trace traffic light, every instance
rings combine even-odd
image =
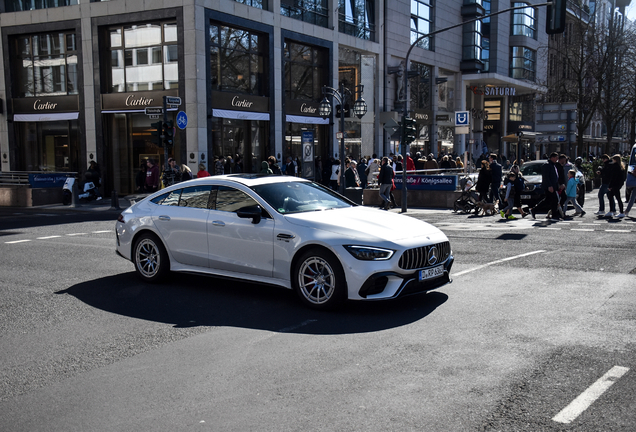
[[[162,123],[160,120],[159,122],[151,123],[151,142],[159,147],[163,147],[162,134]]]
[[[174,129],[172,120],[170,120],[163,123],[163,140],[166,147],[171,147],[173,144]]]
[[[566,17],[566,12],[567,0],[552,0],[551,4],[547,6],[546,33],[551,34],[563,33],[565,31]]]
[[[405,145],[409,145],[417,139],[417,128],[415,119],[403,116],[401,125],[403,129],[403,142]]]

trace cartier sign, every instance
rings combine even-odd
[[[319,112],[318,107],[319,103],[314,101],[305,101],[293,99],[286,99],[285,104],[285,111],[287,115],[298,115],[315,117],[319,117]]]
[[[239,94],[227,92],[213,91],[212,94],[211,108],[239,111],[262,112],[269,112],[269,98],[261,96],[243,94]]]
[[[52,113],[75,112],[79,112],[79,97],[76,95],[72,95],[68,96],[55,96],[47,97],[25,98],[17,98],[12,100],[14,113],[18,114],[41,113]]]
[[[155,91],[149,91],[101,94],[102,106],[102,111],[139,111],[151,106],[161,106],[164,96],[174,97],[178,96],[178,90]]]

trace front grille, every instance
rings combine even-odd
[[[447,260],[451,253],[450,242],[443,242],[433,245],[424,246],[407,250],[401,255],[398,266],[402,269],[409,270],[431,266],[428,261],[429,252],[432,247],[436,247],[438,251],[438,257],[437,261],[434,265],[443,263]]]

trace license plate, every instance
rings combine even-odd
[[[421,281],[441,276],[444,274],[444,267],[445,266],[441,265],[436,267],[419,271],[419,281]]]
[[[531,195],[521,195],[521,199],[531,199]]]

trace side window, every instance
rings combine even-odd
[[[151,202],[155,203],[153,204],[161,205],[164,199],[165,200],[168,196],[170,194],[166,193],[152,199]]]
[[[179,206],[184,207],[207,209],[211,190],[211,186],[196,186],[184,188],[182,192],[180,197]]]
[[[219,186],[218,188],[216,200],[216,210],[230,212],[235,212],[243,207],[257,205],[259,204],[247,194],[234,188],[225,186]]]
[[[161,205],[168,206],[177,206],[179,205],[179,201],[182,189],[178,189],[169,193],[167,197],[161,202]]]

